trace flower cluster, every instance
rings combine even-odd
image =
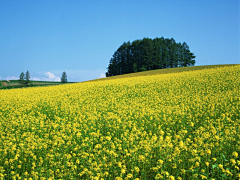
[[[5,90],[0,90],[0,179],[120,179],[179,179],[240,179],[240,91],[239,87],[240,81],[240,65],[233,66],[176,73],[133,77],[100,81],[71,84],[58,86]]]

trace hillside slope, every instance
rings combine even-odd
[[[238,179],[239,175],[240,129],[240,65],[229,66],[176,73],[160,74],[113,79],[102,81],[68,84],[57,86],[40,87],[6,90],[0,90],[0,179],[50,179],[139,179],[143,180],[164,179]]]

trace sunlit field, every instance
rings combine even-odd
[[[0,90],[0,179],[94,179],[113,179],[117,180],[126,179],[144,180],[149,179],[213,179],[240,179],[240,92],[239,88],[240,80],[240,64],[235,66],[223,67],[176,73],[131,77],[101,81],[89,82],[46,87],[40,87],[6,90]]]

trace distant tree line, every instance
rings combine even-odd
[[[18,82],[19,82],[19,85],[26,86],[30,84],[31,84],[30,79],[30,77],[31,79],[30,74],[28,70],[25,75],[23,71],[21,74],[20,74]],[[65,71],[62,73],[61,82],[63,83],[67,83],[68,79],[67,81],[67,75]]]
[[[124,42],[115,52],[110,60],[109,64],[107,69],[106,76],[111,76],[143,71],[150,70],[167,68],[178,67],[193,66],[195,63],[195,58],[194,53],[190,52],[189,47],[186,42],[181,43],[177,43],[173,38],[169,39],[166,39],[162,37],[160,38],[151,39],[149,38],[145,38],[141,40],[136,40],[132,42]]]

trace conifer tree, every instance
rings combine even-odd
[[[29,71],[27,70],[25,77],[25,82],[27,86],[30,82],[30,77],[31,79]]]
[[[62,73],[61,81],[62,83],[66,83],[67,81],[67,75],[65,71]]]
[[[25,83],[24,79],[25,75],[24,72],[22,72],[19,77],[19,81],[18,79],[20,85],[23,85]]]

